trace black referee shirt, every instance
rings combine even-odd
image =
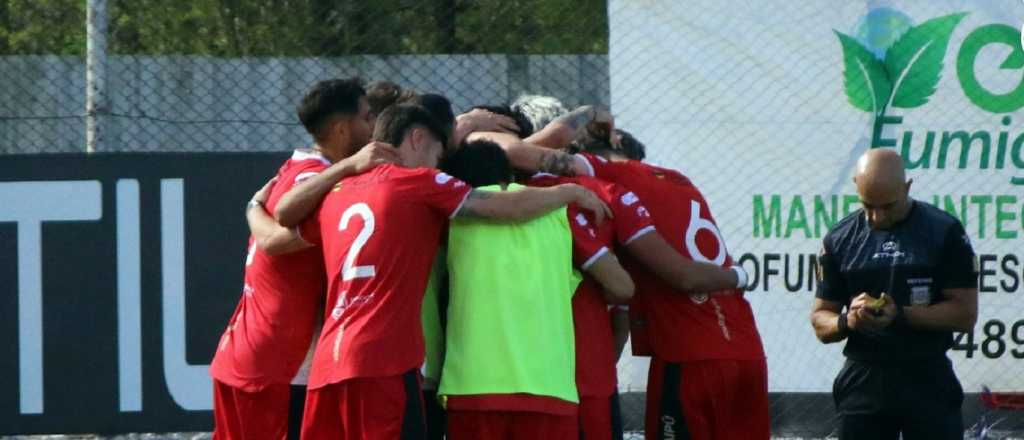
[[[885,291],[903,306],[929,305],[944,301],[941,291],[948,288],[973,288],[977,286],[978,276],[973,249],[962,225],[956,218],[930,204],[913,201],[908,217],[888,230],[872,230],[861,209],[840,220],[826,235],[819,260],[817,298],[848,305],[860,292],[867,292],[876,298]],[[952,345],[952,332],[916,330],[904,325],[891,325],[876,337],[851,330],[843,354],[851,359],[863,361],[898,361],[942,356]]]

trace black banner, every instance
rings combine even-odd
[[[250,195],[275,173],[288,154],[122,154],[3,156],[0,163],[0,304],[0,434],[201,431],[212,430],[211,389],[207,369],[219,337],[240,295],[247,237],[243,208]]]

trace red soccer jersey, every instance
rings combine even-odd
[[[210,369],[211,376],[222,383],[251,392],[260,390],[268,384],[289,384],[305,358],[313,336],[315,321],[325,289],[325,279],[323,262],[319,248],[306,249],[292,254],[269,256],[255,246],[255,240],[250,236],[246,261],[243,292],[239,303],[219,344]],[[317,174],[329,166],[330,162],[313,150],[299,149],[279,169],[266,206],[271,213],[281,197],[297,183]]]
[[[314,389],[355,377],[375,377],[399,375],[424,363],[424,344],[421,320],[421,306],[429,275],[443,232],[472,189],[459,180],[433,169],[401,167],[389,164],[379,166],[365,173],[343,179],[324,200],[317,215],[303,224],[301,231],[303,238],[312,243],[322,243],[324,261],[328,277],[326,312],[310,375],[309,388]]]
[[[586,176],[578,177],[560,177],[547,174],[538,174],[531,179],[530,186],[549,186],[566,183],[576,183],[592,191],[610,207],[614,216],[597,227],[589,213],[585,214],[572,204],[568,207],[569,222],[574,236],[574,261],[580,267],[585,269],[599,257],[617,245],[623,245],[647,232],[654,230],[650,215],[636,196],[617,185]],[[584,279],[578,287],[573,298],[573,310],[576,352],[576,376],[578,393],[582,396],[593,396],[606,397],[614,392],[616,385],[616,356],[608,306],[598,283],[591,277],[585,274]]]
[[[764,352],[751,309],[741,290],[736,289],[728,295],[687,294],[679,292],[635,262],[623,258],[637,286],[637,299],[647,316],[650,343],[656,357],[669,362],[680,362],[716,359],[747,360],[764,358]],[[732,263],[724,242],[703,196],[690,180],[676,171],[653,166],[636,161],[612,162],[594,155],[580,154],[593,176],[619,184],[635,193],[650,211],[656,229],[680,254],[691,259],[729,267]]]

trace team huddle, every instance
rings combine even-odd
[[[643,163],[644,144],[616,126],[609,111],[593,105],[569,111],[553,98],[525,96],[509,106],[481,106],[456,117],[445,96],[414,93],[382,80],[365,87],[357,78],[317,82],[299,103],[297,115],[315,142],[312,148],[295,150],[270,182],[254,194],[245,212],[251,230],[242,297],[220,341],[213,362],[215,439],[397,439],[436,438],[465,439],[621,439],[615,366],[628,336],[635,355],[650,356],[645,430],[647,438],[768,439],[770,430],[766,359],[750,306],[743,297],[748,275],[732,261],[706,201],[697,188],[680,172]]]

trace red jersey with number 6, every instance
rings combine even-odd
[[[319,247],[283,255],[269,256],[256,246],[251,237],[246,260],[243,292],[238,305],[222,337],[210,368],[211,376],[224,384],[250,392],[258,391],[270,384],[288,384],[296,374],[307,353],[314,334],[315,319],[325,288],[324,270]],[[281,197],[295,185],[317,174],[329,166],[330,162],[314,150],[297,149],[279,170],[267,202],[267,208],[271,213]]]
[[[706,360],[748,360],[764,358],[764,351],[751,308],[740,289],[712,293],[688,294],[679,292],[637,263],[624,256],[624,265],[634,278],[639,306],[631,308],[646,314],[649,342],[656,357],[669,362],[684,362]],[[733,264],[704,197],[688,178],[676,171],[657,167],[636,161],[613,162],[600,157],[584,153],[579,155],[593,176],[619,184],[634,193],[649,211],[657,230],[673,248],[685,257],[726,267]]]
[[[345,178],[326,196],[317,215],[302,225],[301,234],[305,240],[322,246],[328,277],[328,291],[323,329],[315,352],[308,388],[314,389],[355,377],[379,377],[397,375],[419,367],[424,362],[424,345],[421,320],[421,308],[430,270],[449,219],[457,213],[472,189],[465,183],[434,169],[401,167],[387,163],[360,175]]]

